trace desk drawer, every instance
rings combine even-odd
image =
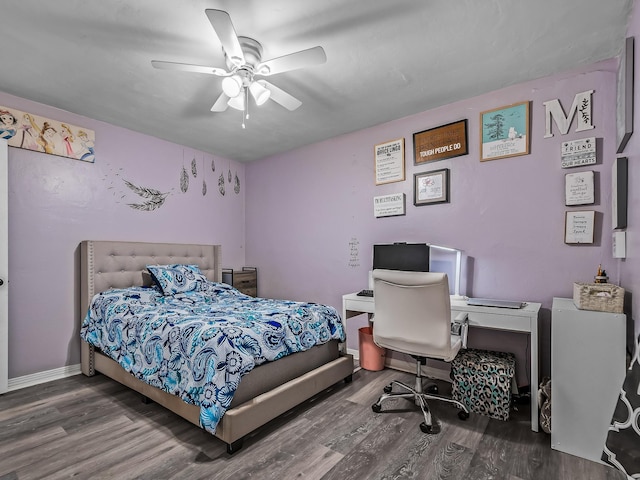
[[[531,330],[530,318],[528,317],[491,313],[469,312],[468,311],[469,325],[479,327],[521,332],[530,332]],[[461,312],[452,310],[452,321]]]

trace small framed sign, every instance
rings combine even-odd
[[[449,202],[449,169],[442,169],[440,170],[432,171],[414,174],[414,205],[418,206]]]
[[[594,171],[586,171],[584,172],[565,174],[565,206],[585,205],[595,203],[594,186]]]
[[[445,159],[468,154],[467,129],[467,119],[459,121],[413,134],[414,149],[414,164],[416,165],[427,162]]]
[[[377,218],[393,216],[405,215],[406,195],[403,193],[395,193],[397,194],[392,194],[374,197],[374,216]]]
[[[405,165],[404,142],[404,138],[394,140],[375,145],[374,150],[375,174],[375,179],[376,185],[391,183],[405,180]]]
[[[593,137],[588,138],[563,142],[561,149],[561,168],[568,168],[596,164],[597,160],[596,153],[596,138]]]
[[[565,214],[565,243],[570,244],[592,244],[594,241],[594,229],[595,211],[567,211]]]

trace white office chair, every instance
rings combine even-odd
[[[427,357],[451,362],[460,349],[466,346],[466,340],[468,321],[464,312],[455,319],[456,323],[461,323],[460,335],[452,335],[450,301],[448,279],[446,273],[413,272],[377,269],[373,271],[375,307],[373,331],[374,342],[381,347],[408,354],[415,358],[417,363],[416,380],[414,388],[395,380],[384,388],[384,393],[372,407],[373,412],[381,412],[381,403],[390,398],[413,398],[416,404],[420,406],[424,416],[424,422],[419,425],[423,433],[439,433],[440,427],[433,419],[426,400],[440,400],[456,405],[460,410],[457,416],[464,421],[469,417],[469,411],[465,405],[452,398],[437,394],[437,387],[434,383],[423,386],[422,365],[426,364]],[[399,392],[392,392],[394,386],[401,388]]]

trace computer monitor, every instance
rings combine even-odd
[[[395,243],[393,244],[377,244],[373,246],[373,269],[380,268],[395,270],[414,271],[434,271],[447,273],[449,277],[450,287],[453,296],[461,297],[462,269],[462,250],[454,248],[425,243],[419,244]],[[373,290],[373,281],[369,271],[369,288]]]
[[[373,244],[373,269],[381,269],[429,272],[429,246],[425,243],[394,243],[392,244]]]

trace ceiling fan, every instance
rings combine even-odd
[[[243,112],[242,128],[245,128],[244,120],[249,118],[248,111],[250,96],[259,107],[270,99],[291,111],[296,109],[303,103],[288,93],[261,78],[326,62],[326,55],[322,47],[317,46],[262,62],[262,45],[254,39],[237,35],[228,12],[215,9],[206,9],[205,12],[213,28],[221,43],[225,57],[226,69],[222,68],[155,60],[151,61],[153,68],[210,74],[223,77],[222,84],[222,92],[211,108],[211,112],[223,112],[230,106]]]

